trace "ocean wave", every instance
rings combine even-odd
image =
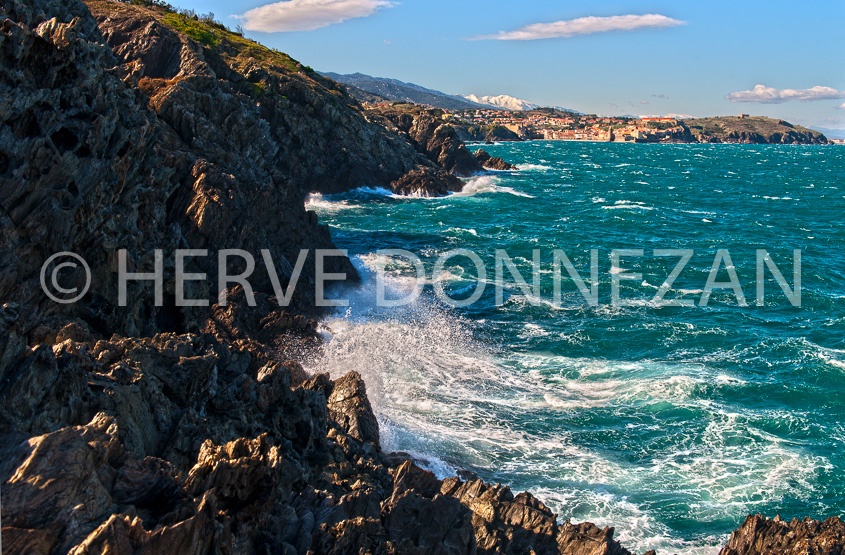
[[[640,210],[644,210],[648,211],[656,209],[655,208],[644,203],[639,201],[619,200],[615,201],[613,205],[605,205],[600,208],[605,209],[619,209]]]
[[[455,227],[450,228],[446,229],[446,233],[458,234],[463,235],[471,235],[477,238],[478,232],[474,229],[463,228]]]
[[[516,196],[528,198],[536,198],[529,194],[521,192],[510,187],[497,185],[498,179],[493,176],[479,176],[468,181],[460,192],[455,193],[450,196],[461,197],[469,197],[485,193],[508,193]]]
[[[516,164],[517,169],[520,171],[546,171],[554,169],[550,166],[539,164],[535,164],[525,163],[523,164]]]
[[[383,271],[388,289],[402,293],[412,288],[400,274],[407,266],[374,254],[355,260],[364,278],[364,286],[351,296],[350,310],[322,321],[328,341],[321,356],[307,363],[308,370],[328,372],[335,378],[353,369],[363,374],[379,422],[384,449],[408,451],[442,479],[463,467],[471,467],[487,479],[530,489],[562,517],[616,526],[619,540],[636,549],[656,548],[681,553],[705,553],[726,540],[720,535],[683,542],[644,505],[629,501],[629,495],[659,489],[670,494],[700,522],[720,522],[727,515],[738,520],[761,505],[796,495],[817,496],[818,475],[831,464],[822,457],[811,455],[768,431],[769,422],[782,422],[796,430],[807,426],[806,417],[792,412],[744,408],[713,401],[751,386],[745,378],[726,372],[720,363],[609,360],[538,353],[499,352],[475,340],[474,324],[424,296],[401,310],[380,308],[374,304],[374,272]],[[632,460],[615,457],[613,447],[601,440],[601,429],[589,425],[581,432],[579,421],[609,417],[627,424],[629,438],[661,438]],[[542,325],[526,322],[520,335],[534,341],[554,333]],[[532,433],[514,423],[525,417],[549,424]]]
[[[717,532],[733,529],[750,512],[817,515],[838,512],[844,427],[831,423],[841,414],[842,396],[837,388],[845,371],[845,354],[836,331],[843,321],[835,253],[822,282],[805,291],[814,301],[822,297],[821,309],[780,310],[781,307],[656,309],[648,295],[639,300],[640,307],[589,306],[569,282],[560,304],[507,284],[507,303],[492,306],[491,294],[469,309],[444,308],[431,293],[432,280],[415,278],[413,265],[366,255],[356,261],[364,282],[351,307],[323,320],[321,330],[328,339],[323,354],[306,365],[312,371],[329,371],[335,377],[354,369],[364,375],[386,450],[407,450],[441,478],[461,468],[472,468],[481,478],[508,484],[517,492],[527,488],[565,519],[615,526],[625,546],[639,551],[654,548],[666,553],[714,553],[727,537]],[[660,173],[633,160],[595,155],[603,171],[581,163],[577,149],[555,157],[547,144],[550,170],[475,177],[458,196],[431,203],[394,203],[385,229],[407,229],[407,222],[421,222],[410,244],[426,244],[429,259],[460,243],[513,247],[519,268],[529,263],[531,245],[574,244],[587,248],[642,243],[647,250],[655,239],[679,238],[678,244],[698,247],[714,240],[708,221],[725,219],[730,210],[717,193],[726,172],[716,168],[702,177],[707,183],[702,195],[680,173],[717,162],[691,157],[695,149],[714,155],[710,147],[690,148],[690,162],[676,168],[677,174]],[[372,302],[375,274],[382,272],[390,296],[414,291],[423,284],[421,298],[405,307],[378,307]],[[691,265],[669,296],[698,300],[710,263]],[[471,292],[477,282],[455,265],[436,278],[447,282],[447,289]],[[818,220],[799,219],[800,236],[838,237],[823,212]],[[519,201],[505,195],[506,186],[541,191],[549,203]],[[367,227],[355,211],[330,215],[344,231]],[[763,219],[759,210],[767,206],[762,196],[739,207],[750,212],[744,221],[777,224]],[[564,178],[575,189],[558,190],[562,167],[566,162],[577,174],[589,168],[593,173],[583,179]],[[791,196],[784,190],[736,188],[727,194]],[[631,225],[649,210],[665,211],[671,222],[656,218],[649,226]],[[344,236],[357,249],[373,248],[365,233]],[[643,195],[632,182],[650,178],[657,195]],[[794,206],[804,208],[812,192],[791,181],[788,189],[806,191]],[[614,182],[611,167],[619,162],[634,162]],[[745,235],[732,229],[721,239],[732,245]],[[762,228],[748,224],[749,240],[762,238]],[[666,179],[680,179],[677,192],[666,192]],[[610,278],[603,269],[600,287],[606,295]],[[536,215],[537,228],[526,229],[524,218]],[[841,203],[821,182],[816,190]],[[603,216],[599,209],[631,210]],[[751,175],[732,166],[738,180]],[[661,282],[645,283],[651,295]],[[623,298],[639,281],[624,285]],[[480,195],[474,202],[459,197]]]
[[[390,197],[397,196],[394,192],[388,189],[380,187],[360,187],[355,189],[351,192],[352,194],[372,196],[385,196]]]
[[[606,491],[592,491],[586,496],[583,491],[574,488],[562,489],[540,488],[532,488],[531,493],[544,500],[556,511],[560,507],[577,506],[582,516],[573,520],[574,523],[588,521],[600,527],[610,526],[615,529],[614,539],[635,552],[643,552],[654,549],[659,553],[672,553],[676,555],[714,555],[727,541],[729,535],[711,535],[691,541],[684,541],[677,538],[673,530],[657,520],[644,508],[628,500],[627,496]]]
[[[381,187],[360,187],[353,190],[348,194],[354,197],[385,197],[397,199],[412,199],[433,200],[441,197],[435,197],[427,196],[419,192],[415,192],[407,195],[395,193],[395,192],[389,189]]]
[[[328,212],[333,212],[350,209],[359,208],[359,206],[351,203],[347,200],[332,200],[326,199],[321,193],[310,193],[306,199],[305,205],[306,209],[323,211]]]
[[[635,204],[624,204],[622,205],[602,206],[602,209],[620,209],[637,210],[641,210],[650,211],[655,209],[654,207]]]

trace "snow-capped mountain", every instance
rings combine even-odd
[[[487,105],[514,111],[537,109],[539,105],[517,98],[508,95],[488,96],[478,96],[474,94],[468,95],[461,95],[466,99],[476,103]]]

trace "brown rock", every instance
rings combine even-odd
[[[185,481],[185,490],[190,494],[198,496],[204,492],[211,491],[221,500],[254,501],[256,496],[272,501],[275,487],[281,485],[285,491],[296,478],[294,470],[285,460],[280,449],[272,445],[267,435],[264,434],[252,440],[241,438],[221,446],[215,446],[211,441],[206,441],[201,448],[196,465],[190,470]]]
[[[378,424],[369,401],[366,395],[366,388],[360,374],[354,371],[347,374],[335,382],[331,393],[328,398],[328,409],[330,419],[345,433],[358,440],[378,445],[379,439],[379,431]]]
[[[394,126],[397,131],[405,136],[419,152],[427,156],[429,160],[456,176],[469,177],[484,170],[459,138],[453,126],[443,121],[440,112],[412,105],[380,107],[371,111],[382,117],[388,127]]]
[[[100,414],[87,426],[65,428],[53,433],[32,438],[27,443],[29,452],[7,482],[3,497],[3,525],[21,528],[45,528],[61,521],[72,522],[81,527],[94,522],[108,511],[112,504],[110,492],[110,473],[107,468],[109,461],[123,455],[116,439],[117,431],[113,418]]]
[[[822,555],[837,555],[845,552],[845,523],[835,516],[823,521],[808,519],[801,520],[795,519],[789,522],[783,520],[778,517],[771,519],[758,515],[749,515],[738,530],[733,532],[726,546],[720,551],[720,555],[759,555],[770,554],[795,555],[811,553]]]
[[[479,149],[473,154],[476,159],[484,168],[493,170],[508,171],[517,170],[516,166],[504,161],[501,157],[493,157],[483,149]]]
[[[5,553],[25,553],[31,555],[49,555],[57,541],[58,537],[58,533],[56,530],[46,529],[39,530],[35,529],[24,529],[7,526],[2,528],[2,545]]]
[[[411,171],[397,180],[391,183],[391,188],[399,194],[413,196],[442,196],[452,192],[460,191],[463,187],[464,183],[455,176],[438,169],[424,167]]]

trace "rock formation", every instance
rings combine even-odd
[[[792,124],[783,120],[752,116],[741,117],[721,117],[699,118],[683,120],[684,132],[684,142],[715,143],[768,144],[800,144],[823,145],[831,142],[820,132]]]
[[[327,374],[308,375],[297,361],[321,347],[314,317],[313,259],[306,264],[289,306],[278,306],[271,269],[252,277],[252,293],[239,284],[225,288],[226,303],[201,280],[187,284],[186,297],[213,300],[208,306],[179,306],[173,286],[163,287],[161,303],[152,284],[133,284],[122,304],[117,284],[118,250],[125,248],[130,272],[152,272],[157,248],[169,254],[162,264],[168,285],[173,283],[173,249],[266,249],[286,286],[300,249],[333,248],[329,232],[303,204],[308,191],[335,192],[366,185],[389,186],[403,193],[443,194],[461,183],[454,175],[480,166],[454,136],[424,116],[385,127],[334,84],[280,53],[265,49],[211,22],[198,21],[162,8],[97,0],[7,0],[0,8],[0,323],[0,473],[3,553],[71,554],[106,553],[511,553],[626,554],[609,528],[563,522],[533,496],[479,480],[438,479],[402,455],[381,452],[378,426],[360,376],[354,371],[333,381]],[[49,255],[62,251],[78,252],[90,263],[94,286],[79,302],[67,305],[49,301],[39,285],[39,269]],[[188,267],[215,282],[219,260],[196,255]],[[355,275],[349,260],[339,256],[326,269]],[[739,553],[754,553],[744,536],[735,541]],[[223,261],[236,274],[244,260]]]
[[[443,121],[438,110],[431,110],[412,105],[396,105],[371,109],[369,113],[380,116],[384,125],[388,128],[392,128],[407,139],[420,152],[439,165],[457,176],[468,177],[484,170],[459,138],[453,126]]]
[[[777,517],[769,519],[759,515],[749,515],[739,529],[733,532],[727,545],[720,551],[720,555],[754,555],[758,554],[801,555],[809,553],[823,555],[837,555],[845,553],[845,524],[838,517],[831,517],[824,521],[819,521],[810,519],[785,521]]]
[[[493,170],[504,171],[510,171],[518,169],[515,166],[505,161],[500,157],[492,157],[489,153],[482,149],[478,149],[474,154],[476,159],[484,168]]]
[[[469,142],[473,141],[477,142],[494,141],[519,141],[523,139],[520,135],[501,125],[480,125],[454,122],[450,124],[455,128],[457,135],[462,141]]]

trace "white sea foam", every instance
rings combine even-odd
[[[723,520],[726,515],[738,521],[762,503],[774,502],[792,495],[816,495],[816,477],[830,462],[765,431],[757,423],[759,419],[775,419],[799,428],[806,425],[803,415],[729,408],[712,399],[724,398],[712,390],[743,388],[747,382],[724,369],[724,360],[749,357],[748,352],[712,353],[712,363],[611,360],[570,357],[538,352],[501,353],[474,339],[474,325],[425,297],[408,307],[392,309],[375,307],[374,272],[383,272],[390,295],[414,290],[407,262],[373,254],[355,260],[365,285],[344,295],[352,301],[348,312],[325,319],[322,329],[329,339],[321,356],[306,363],[309,371],[326,371],[336,378],[353,369],[363,374],[380,427],[384,449],[409,451],[442,479],[463,465],[474,465],[485,479],[523,484],[564,518],[577,513],[577,519],[616,527],[618,539],[631,549],[693,554],[714,553],[725,537],[709,537],[685,544],[646,507],[630,500],[626,492],[668,491],[690,507],[689,517],[702,522]],[[584,418],[628,414],[641,406],[644,416],[677,409],[696,416],[681,423],[628,419],[629,434],[661,435],[660,446],[629,460],[615,455],[612,446],[590,447],[590,433],[603,433],[601,428],[580,434],[577,422]],[[536,433],[513,425],[519,418],[563,419],[571,426],[549,426]],[[527,323],[516,333],[530,339],[546,337],[553,331],[537,323]],[[807,343],[806,348],[838,363],[840,353]]]
[[[550,166],[539,164],[531,164],[525,163],[527,164],[517,164],[516,166],[519,171],[544,171],[550,170],[554,169]]]
[[[462,197],[469,197],[484,193],[508,193],[516,196],[530,198],[535,198],[534,196],[521,192],[510,187],[497,185],[498,178],[489,175],[474,178],[468,181],[460,192],[455,193],[451,196]]]
[[[358,208],[360,207],[351,203],[347,200],[337,201],[326,199],[321,193],[311,193],[306,199],[305,205],[306,209],[323,211],[328,212]]]
[[[602,206],[602,209],[619,209],[642,210],[651,211],[649,210],[654,210],[654,207],[648,205],[642,202],[638,201],[623,200],[615,201],[613,205],[608,205]]]
[[[474,229],[469,229],[463,228],[454,227],[446,229],[446,233],[468,234],[474,236],[478,237],[478,232]]]
[[[608,206],[609,205],[602,206],[602,209],[619,209],[638,210],[642,210],[649,211],[654,210],[654,207],[635,204],[616,204],[618,205]]]

